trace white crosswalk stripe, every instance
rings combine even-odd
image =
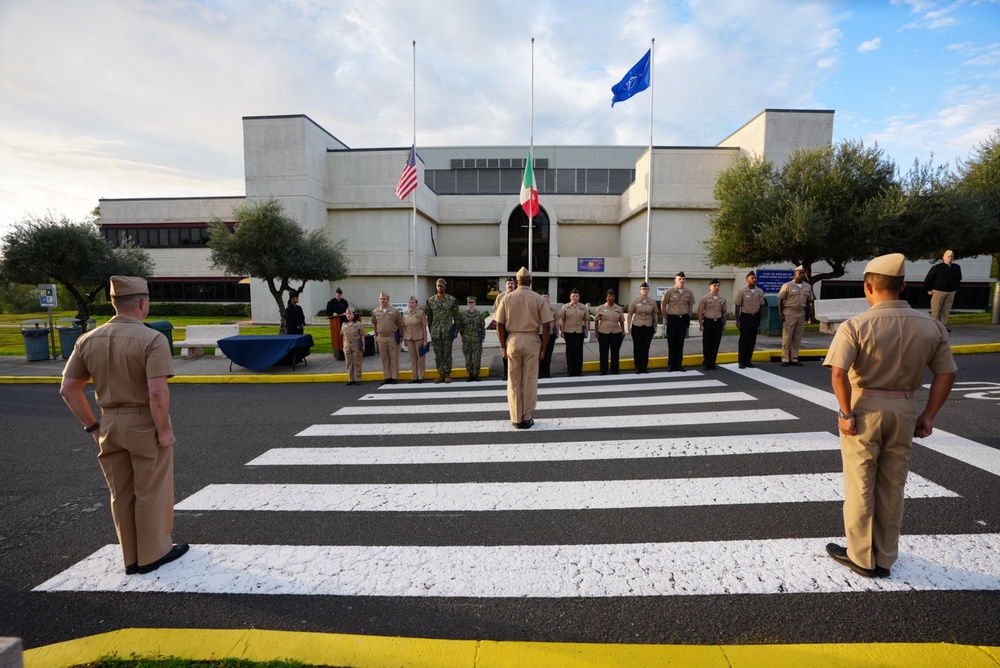
[[[702,380],[643,383],[640,387],[633,384],[605,384],[582,387],[570,385],[566,386],[540,386],[538,392],[539,397],[555,396],[575,394],[642,392],[647,394],[652,392],[725,387],[724,383],[718,380]],[[472,389],[436,391],[433,395],[434,400],[498,397],[506,399],[507,394],[506,385],[495,388],[489,388],[481,390],[477,387]],[[421,400],[429,398],[426,392],[380,392],[361,396],[360,401],[388,401]]]
[[[194,545],[183,560],[145,576],[123,576],[119,546],[109,545],[34,589],[46,591],[179,592],[209,594],[520,598],[794,594],[799,593],[950,591],[970,589],[1000,591],[1000,534],[958,535],[902,536],[900,549],[911,557],[896,564],[890,579],[862,579],[826,557],[823,548],[832,538],[621,544],[494,546],[366,546]]]
[[[828,432],[794,433],[712,437],[670,438],[513,444],[507,443],[491,443],[441,446],[435,445],[411,447],[334,447],[274,448],[248,462],[248,466],[330,466],[483,463],[633,459],[775,453],[789,453],[839,449],[839,439]]]

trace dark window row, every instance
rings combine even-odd
[[[186,301],[201,302],[250,302],[250,284],[242,284],[235,280],[202,280],[198,281],[158,280],[153,279],[148,282],[151,301],[168,302],[182,302]]]
[[[503,159],[493,158],[480,158],[476,159],[451,159],[451,169],[455,170],[464,169],[495,169],[514,168],[523,170],[526,163],[526,158]],[[534,159],[534,166],[535,170],[544,169],[548,167],[548,159]]]
[[[536,169],[534,173],[537,187],[541,194],[621,195],[635,180],[635,170],[627,169]],[[431,190],[440,195],[516,194],[520,192],[523,176],[522,169],[497,169],[425,170],[425,183]]]
[[[207,245],[209,237],[209,230],[207,226],[179,226],[175,227],[167,226],[129,228],[125,227],[102,227],[101,232],[105,239],[113,245],[117,246],[130,239],[139,246],[145,248],[178,248]]]

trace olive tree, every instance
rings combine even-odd
[[[0,248],[0,277],[12,283],[26,284],[59,283],[72,295],[76,303],[77,317],[85,332],[92,305],[102,292],[107,290],[112,275],[149,276],[153,275],[154,264],[147,252],[130,242],[113,248],[102,236],[94,222],[77,222],[50,213],[41,217],[32,216],[14,224],[13,229],[4,236]]]
[[[237,224],[231,228],[218,218],[210,224],[210,237],[208,242],[213,267],[222,269],[231,275],[252,277],[264,280],[278,307],[282,333],[286,333],[285,293],[301,290],[309,280],[332,281],[349,276],[349,267],[345,252],[346,241],[331,243],[322,230],[305,231],[298,222],[284,213],[281,203],[274,199],[235,206],[232,213]]]

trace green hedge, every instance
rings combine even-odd
[[[250,304],[176,303],[151,302],[150,307],[150,316],[215,316],[244,318],[251,316],[251,309]],[[92,305],[91,311],[92,315],[101,315],[114,316],[114,310],[110,301]]]

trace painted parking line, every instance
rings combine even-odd
[[[179,511],[393,512],[520,511],[679,507],[779,503],[830,502],[843,500],[843,476],[840,472],[777,475],[670,479],[406,484],[212,484],[198,491],[174,506]],[[906,497],[912,498],[958,497],[956,493],[911,472],[906,485]]]
[[[715,411],[684,413],[616,415],[572,417],[548,417],[536,421],[531,430],[517,430],[509,420],[480,420],[429,422],[420,422],[418,431],[413,422],[378,422],[378,433],[383,436],[400,435],[412,436],[416,433],[423,435],[510,432],[530,434],[537,432],[569,430],[621,429],[656,428],[703,424],[722,421],[731,424],[800,419],[780,409],[759,409],[742,411]],[[297,437],[358,435],[372,430],[372,422],[313,425],[296,434]],[[435,406],[433,414],[451,407]]]
[[[314,466],[395,465],[529,462],[538,461],[579,461],[737,455],[839,450],[839,438],[828,432],[804,432],[796,433],[735,435],[700,437],[532,443],[494,443],[451,445],[368,447],[317,447],[273,448],[249,462],[247,466]]]
[[[829,593],[1000,590],[1000,534],[905,535],[900,538],[900,557],[888,579],[862,578],[827,557],[824,547],[835,538],[809,538],[659,543],[506,546],[332,546],[195,544],[184,557],[147,575],[124,576],[119,546],[110,544],[38,586],[33,591],[97,591],[264,595],[510,598],[565,598]]]

